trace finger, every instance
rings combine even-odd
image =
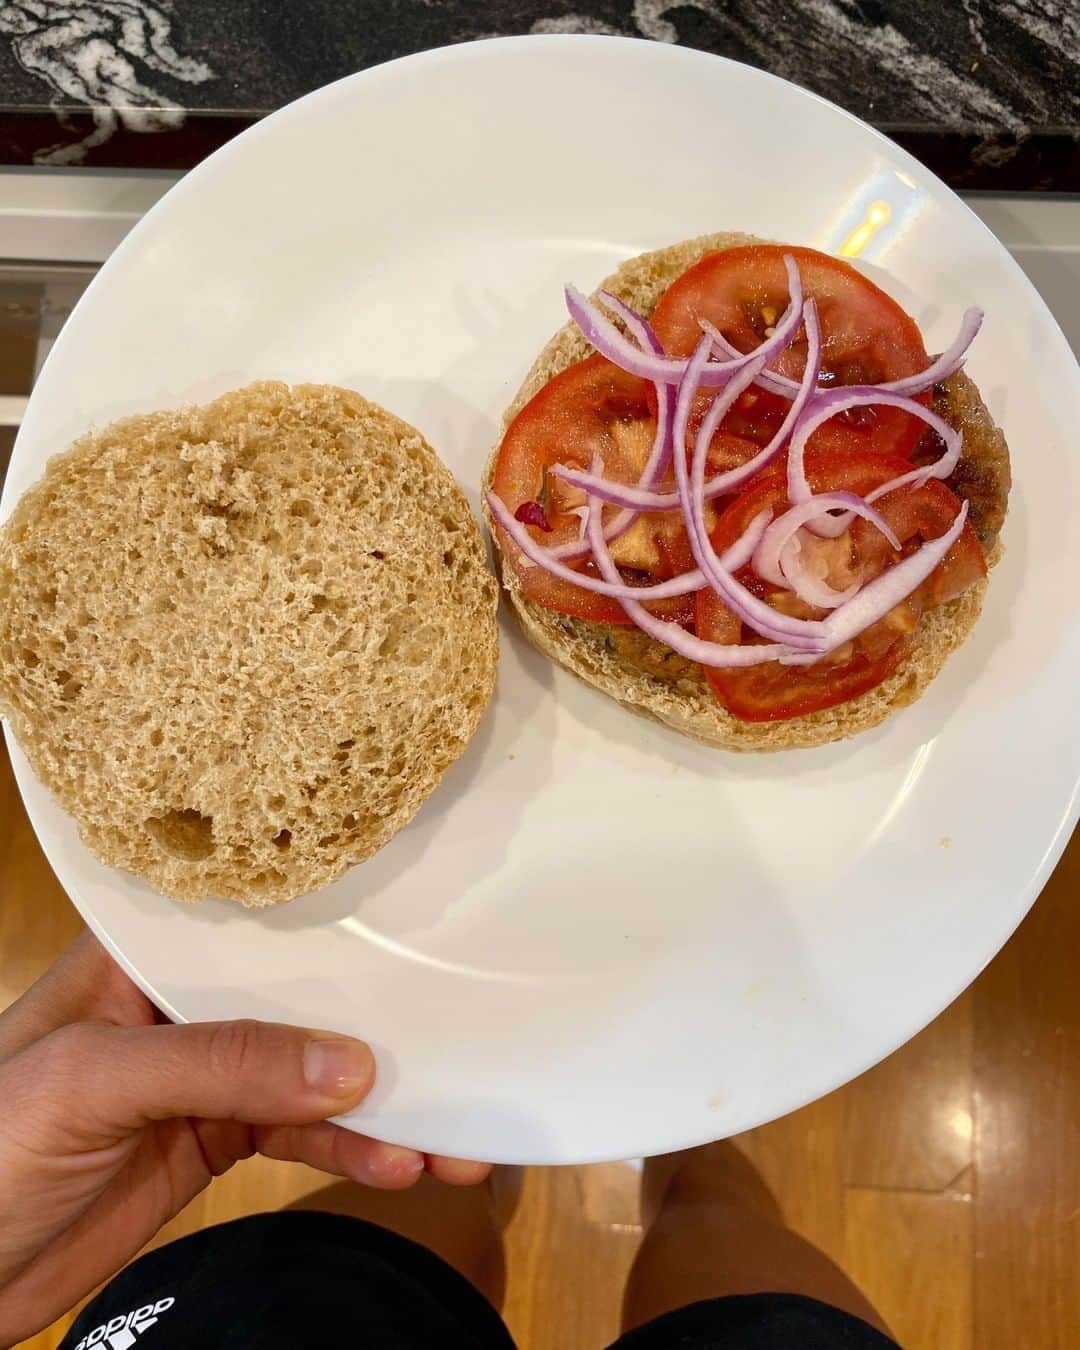
[[[152,1005],[109,956],[89,930],[84,930],[48,971],[0,1016],[0,1060],[6,1058],[68,1023],[98,1019],[136,1025],[150,1024],[154,1015]]]
[[[199,1118],[191,1118],[176,1124],[190,1127],[200,1155],[198,1159],[214,1178],[224,1174],[237,1162],[250,1157],[256,1150],[254,1139],[254,1127],[244,1122],[231,1120],[211,1120]]]
[[[438,1180],[451,1186],[470,1186],[479,1184],[489,1176],[492,1170],[492,1164],[483,1163],[437,1155],[426,1155],[426,1170]]]
[[[373,1140],[327,1121],[299,1126],[263,1126],[255,1132],[256,1149],[265,1156],[285,1161],[295,1161],[378,1189],[397,1190],[411,1187],[424,1171],[424,1156],[413,1150]]]
[[[23,1129],[43,1131],[66,1147],[120,1137],[151,1121],[190,1116],[264,1124],[300,1124],[320,1120],[355,1106],[370,1091],[374,1078],[374,1059],[366,1044],[330,1033],[259,1022],[235,1022],[130,1028],[84,1023],[63,1027],[4,1064],[1,1097],[11,1104],[9,1122],[17,1121]]]

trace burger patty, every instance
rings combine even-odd
[[[969,502],[969,519],[987,554],[991,552],[1005,520],[1011,484],[1011,470],[1007,444],[1003,433],[994,423],[973,381],[964,372],[957,372],[935,388],[932,409],[963,435],[962,458],[947,484],[958,497]],[[929,431],[917,447],[913,460],[917,465],[932,462],[944,450],[940,439]]]

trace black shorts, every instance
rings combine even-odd
[[[251,1216],[204,1230],[149,1253],[121,1272],[80,1314],[59,1350],[126,1350],[137,1345],[148,1350],[306,1350],[316,1347],[358,1347],[374,1350],[514,1350],[513,1340],[498,1314],[466,1280],[432,1252],[382,1228],[352,1218],[316,1212],[294,1211]],[[625,1335],[615,1344],[621,1350],[884,1350],[896,1344],[857,1318],[809,1299],[777,1293],[704,1301],[679,1310]]]

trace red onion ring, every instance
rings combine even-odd
[[[900,552],[901,542],[885,519],[856,494],[841,490],[819,496],[790,509],[773,524],[782,528],[767,529],[754,559],[755,570],[762,579],[787,587],[806,603],[825,609],[836,609],[858,593],[861,583],[857,582],[838,591],[810,572],[802,559],[802,546],[799,530],[819,512],[847,508],[847,520],[857,515],[868,520],[882,533],[893,548]]]
[[[781,425],[769,443],[748,461],[708,480],[703,491],[706,500],[731,493],[764,469],[782,450],[803,412],[816,386],[820,361],[820,325],[815,301],[809,300],[804,305],[803,318],[808,340],[807,362],[798,392]],[[632,509],[655,511],[674,509],[682,505],[678,493],[661,493],[636,486],[613,483],[571,466],[555,465],[549,471],[555,476],[609,503]],[[712,404],[698,434],[710,442],[717,427],[735,400],[717,398]],[[759,358],[744,368],[746,373],[735,377],[728,389],[729,394],[738,382],[736,395],[740,395],[762,372],[762,364]]]
[[[782,664],[809,664],[853,639],[884,617],[924,582],[944,559],[961,534],[968,514],[968,502],[964,501],[950,529],[938,538],[925,542],[917,551],[880,574],[864,586],[855,597],[829,615],[822,623],[828,638],[825,651],[809,658],[803,653],[778,657]]]
[[[548,470],[551,474],[570,485],[578,488],[608,504],[640,512],[650,512],[677,509],[680,505],[677,493],[661,493],[633,484],[626,484],[602,478],[591,472],[562,464],[555,464]]]
[[[820,371],[821,333],[816,302],[811,298],[803,305],[802,322],[806,330],[808,346],[806,365],[794,399],[780,427],[767,445],[755,456],[745,463],[712,478],[704,489],[707,498],[732,492],[764,469],[779,453],[795,430],[816,387]],[[707,449],[717,428],[734,400],[725,407],[723,395],[714,400],[698,432],[698,441],[704,441],[703,457],[707,457]],[[755,379],[763,371],[760,357],[746,368],[755,370]]]
[[[671,448],[670,426],[674,408],[675,391],[671,386],[657,383],[657,423],[653,444],[639,480],[639,488],[648,493],[661,480],[670,462]],[[643,348],[657,353],[662,352],[662,347],[650,323],[628,305],[609,293],[601,292],[606,302],[616,311]],[[611,542],[620,537],[639,519],[641,511],[630,505],[605,525],[605,537]],[[554,556],[564,561],[573,561],[586,556],[590,551],[583,534],[581,539],[564,543],[552,550]]]
[[[946,445],[946,453],[932,466],[916,471],[927,476],[934,476],[927,470],[932,469],[939,473],[943,460],[947,463],[946,475],[959,459],[962,446],[962,435],[931,410],[905,396],[884,392],[875,387],[839,387],[818,394],[811,408],[800,421],[792,437],[788,452],[787,475],[789,499],[793,505],[810,500],[814,494],[805,476],[804,454],[808,438],[826,421],[842,412],[856,407],[878,405],[897,407],[921,419],[937,433]],[[824,537],[836,537],[850,526],[850,517],[832,517],[822,516],[808,523],[808,528]]]
[[[803,541],[796,532],[787,541],[781,550],[779,561],[781,570],[787,582],[796,595],[805,602],[822,609],[835,609],[849,600],[860,590],[860,582],[856,581],[842,590],[837,590],[811,572],[802,558]]]
[[[882,383],[878,387],[885,391],[910,396],[924,392],[960,369],[964,363],[967,352],[981,328],[985,313],[979,308],[971,307],[963,313],[959,331],[952,344],[934,360],[926,370],[913,375]]]
[[[968,350],[980,330],[984,317],[983,311],[975,306],[965,311],[957,337],[924,371],[874,386],[884,391],[909,396],[924,392],[960,369],[964,364]],[[798,387],[797,382],[774,371],[765,370],[758,381],[762,386],[789,399],[794,397]],[[716,347],[728,357],[737,358],[743,355],[708,319],[698,319],[702,329],[712,337]]]
[[[621,600],[626,599],[648,602],[675,598],[696,592],[707,584],[700,570],[689,571],[667,581],[648,586],[634,587],[623,582],[620,575],[617,582],[602,580],[574,570],[556,557],[556,550],[547,548],[536,541],[495,493],[489,490],[484,493],[486,503],[495,521],[510,537],[521,552],[534,564],[556,577],[591,593]],[[721,563],[730,571],[738,570],[750,561],[773,514],[767,507],[753,519],[745,532],[724,554]],[[587,539],[584,546],[587,552],[594,552]]]
[[[649,351],[657,355],[664,355],[663,347],[650,322],[639,313],[613,293],[603,290],[598,293],[599,297],[607,307],[617,314],[643,351]]]
[[[695,441],[692,466],[688,472],[685,454],[674,454],[675,473],[692,553],[708,584],[745,624],[764,637],[794,647],[819,650],[822,639],[821,622],[794,618],[780,613],[744,587],[722,564],[711,544],[704,515],[704,471],[708,443],[700,434]],[[697,382],[711,347],[711,339],[704,335],[695,349],[677,396],[673,432],[674,444],[683,446],[691,408],[699,386]],[[732,403],[739,396],[738,382],[734,381],[716,400]]]
[[[863,499],[868,504],[875,502],[889,493],[906,486],[921,487],[931,478],[945,479],[951,475],[961,457],[962,439],[958,437],[956,443],[930,465],[919,467],[896,477],[870,491]],[[848,512],[843,515],[818,517],[810,528],[822,537],[833,538],[838,537],[851,525],[852,513]]]
[[[921,466],[882,484],[866,495],[865,500],[872,503],[891,492],[907,485],[922,486],[931,478],[946,479],[950,476],[957,466],[961,457],[962,445],[962,435],[958,432],[953,445],[947,447],[945,453],[929,465]]]
[[[567,284],[565,291],[567,309],[586,340],[601,354],[625,371],[658,384],[679,385],[688,367],[688,360],[646,352],[632,343],[592,302],[573,286]],[[738,353],[727,362],[710,364],[701,374],[699,387],[722,387],[752,360],[763,358],[766,363],[780,354],[794,339],[802,319],[803,295],[801,279],[793,257],[784,255],[789,287],[789,305],[770,337],[749,354]]]
[[[622,599],[623,608],[634,624],[649,636],[665,645],[677,654],[700,665],[716,668],[748,667],[766,663],[788,653],[790,649],[780,644],[720,644],[708,642],[689,633],[679,625],[655,618],[634,599]],[[602,504],[597,498],[590,498],[586,519],[586,533],[597,565],[603,576],[613,585],[619,574],[607,546],[602,525]]]
[[[892,547],[900,552],[901,542],[886,520],[861,497],[843,489],[810,497],[809,501],[791,507],[770,524],[754,554],[753,566],[759,577],[772,584],[792,589],[780,563],[780,556],[785,546],[801,527],[829,510],[844,510],[849,520],[857,514],[869,521],[885,536]]]
[[[760,540],[772,518],[771,508],[766,507],[753,518],[745,531],[725,552],[721,558],[722,565],[730,572],[735,572],[750,562]]]

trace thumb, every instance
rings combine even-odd
[[[376,1073],[372,1051],[363,1042],[325,1032],[247,1020],[231,1022],[145,1027],[117,1027],[101,1023],[75,1023],[52,1033],[8,1061],[4,1074],[7,1099],[20,1098],[40,1120],[46,1100],[70,1138],[72,1131],[99,1137],[128,1132],[158,1119],[193,1116],[258,1124],[300,1124],[317,1121],[353,1107],[370,1091]]]

